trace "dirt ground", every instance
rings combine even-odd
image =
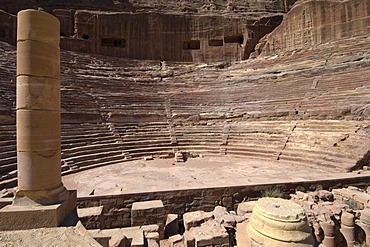
[[[162,159],[129,161],[93,169],[69,175],[63,177],[63,181],[66,187],[70,189],[78,189],[78,196],[97,195],[106,195],[169,190],[182,189],[214,187],[221,187],[242,185],[263,184],[282,182],[291,182],[335,178],[353,176],[357,175],[353,173],[344,173],[320,166],[314,166],[310,167],[291,163],[278,162],[230,157],[211,157],[190,158],[184,163],[177,163],[172,159]]]
[[[101,246],[88,234],[86,230],[81,227],[77,226],[78,227],[69,227],[47,228],[43,228],[27,230],[9,231],[0,231],[0,247],[61,247],[59,246],[68,247],[87,247],[85,246],[96,247]]]

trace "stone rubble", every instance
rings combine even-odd
[[[350,186],[348,188],[327,190],[321,190],[305,192],[298,191],[290,195],[290,200],[275,198],[262,198],[257,201],[249,201],[238,203],[237,212],[229,211],[224,207],[216,206],[212,212],[199,211],[189,212],[182,215],[182,220],[175,214],[168,214],[165,226],[165,239],[159,236],[159,225],[152,225],[149,232],[145,233],[146,226],[141,227],[144,231],[144,236],[153,243],[162,246],[190,247],[207,246],[233,246],[250,247],[255,245],[268,247],[279,246],[292,246],[285,244],[291,241],[296,241],[297,246],[321,246],[326,247],[345,246],[353,246],[357,243],[364,243],[369,241],[370,221],[370,210],[368,202],[368,189],[360,189],[356,187]],[[150,203],[142,202],[143,205],[155,205]],[[363,233],[359,233],[357,228],[362,229]],[[261,229],[261,222],[265,222]],[[148,206],[146,210],[150,210],[150,206]],[[178,226],[182,223],[183,227]],[[260,232],[264,232],[261,236]]]

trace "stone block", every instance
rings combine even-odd
[[[183,236],[184,242],[185,247],[195,247],[195,239],[191,232],[186,231]]]
[[[1,209],[0,210],[0,231],[11,230],[20,230],[38,228],[57,227],[61,225],[68,215],[72,213],[76,208],[77,194],[75,190],[69,192],[69,198],[60,204],[44,206],[17,206],[9,205]]]
[[[30,40],[23,41],[19,41],[17,44],[17,53],[19,54],[17,57],[17,76],[21,75],[25,75],[43,77],[56,78],[56,79],[60,78],[60,52],[59,47],[45,43],[38,42]],[[28,55],[32,53],[32,56]]]
[[[126,228],[107,229],[103,230],[89,230],[89,232],[95,240],[96,239],[99,243],[103,243],[103,246],[107,246],[106,244],[115,234],[118,240],[120,238],[123,238],[119,236],[123,236],[128,239],[131,244],[131,247],[143,247],[145,243],[144,238],[144,234],[142,230],[138,227],[130,227]]]
[[[208,220],[213,218],[213,217],[212,213],[210,213],[202,211],[196,211],[194,212],[189,212],[184,214],[183,216],[184,226],[186,231],[190,230],[190,228],[194,227],[199,226],[204,222]]]
[[[101,215],[103,210],[103,206],[98,206],[100,207],[95,207],[83,208],[77,209],[77,211],[79,218],[82,218],[92,216],[97,216]]]
[[[39,77],[21,76],[17,76],[17,93],[21,96],[17,98],[17,108],[19,109],[52,110],[60,110],[60,81],[59,79]]]
[[[155,224],[150,224],[152,225],[144,225],[140,227],[141,231],[142,229],[144,233],[153,232],[158,232],[159,230],[159,225]]]
[[[150,239],[148,239],[147,244],[148,247],[159,247],[159,245],[157,241]]]
[[[55,186],[52,187],[57,187],[61,182],[60,170],[61,170],[60,162],[61,156],[60,150],[48,150],[44,151],[37,151],[33,152],[29,151],[17,151],[18,159],[18,189],[26,191],[49,190],[51,184]],[[28,169],[31,167],[32,165],[32,169]]]
[[[126,236],[124,236],[122,232],[118,232],[112,236],[109,241],[109,247],[130,247],[130,243],[129,238],[128,240]]]
[[[167,217],[165,225],[165,236],[168,237],[178,234],[179,230],[179,224],[178,215],[176,214],[168,214]]]
[[[238,223],[236,227],[236,238],[237,246],[242,247],[246,247],[248,242],[248,238],[246,232],[246,230],[248,222],[244,221],[245,222]]]
[[[88,229],[101,228],[103,220],[103,206],[98,206],[100,207],[92,207],[77,209],[77,213],[80,220],[84,226]]]
[[[140,226],[152,224],[157,224],[159,227],[160,240],[164,238],[164,228],[165,218],[164,207],[162,201],[158,200],[153,200],[155,201],[151,201],[137,202],[133,203],[131,211],[131,225],[134,226]]]
[[[171,245],[171,246],[175,246],[177,244],[181,243],[183,240],[183,236],[182,236],[178,234],[174,235],[170,237],[169,236],[169,241]]]
[[[257,202],[258,201],[248,201],[250,202],[245,202],[239,203],[237,211],[236,210],[237,215],[243,216],[247,213],[252,213],[252,211]]]
[[[46,111],[48,110],[37,111],[18,109],[16,115],[17,113],[17,151],[37,151],[56,150],[60,149],[60,137],[61,133],[60,112],[58,111]],[[60,166],[60,161],[58,163]]]
[[[144,235],[146,238],[147,239],[153,240],[157,242],[159,242],[159,239],[160,237],[158,232],[147,232],[149,233],[145,233]]]
[[[229,242],[229,236],[225,228],[214,220],[210,220],[198,227],[194,227],[190,229],[190,233],[194,236],[195,242],[195,246],[199,247],[204,246],[211,246],[228,244]]]
[[[59,47],[60,37],[60,27],[59,20],[54,16],[48,13],[42,11],[32,10],[25,10],[18,13],[18,19],[22,21],[22,25],[18,25],[17,36],[17,41],[26,40],[32,40],[52,44]]]
[[[132,211],[138,211],[154,209],[162,209],[164,207],[162,201],[160,200],[153,200],[153,201],[135,202],[133,203],[132,207]]]

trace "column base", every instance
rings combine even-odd
[[[12,204],[15,206],[37,206],[42,205],[46,206],[49,205],[60,204],[66,200],[69,196],[67,189],[64,187],[62,183],[56,187],[48,190],[20,190],[18,189],[15,193]]]
[[[68,216],[76,212],[77,194],[77,190],[69,190],[68,193],[68,198],[61,203],[52,205],[31,205],[33,206],[27,205],[18,206],[16,205],[9,205],[1,209],[0,210],[0,231],[13,230],[21,230],[39,228],[43,228],[56,227],[61,226]]]

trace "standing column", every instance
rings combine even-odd
[[[324,238],[322,244],[326,247],[335,247],[335,223],[331,220],[328,221],[322,222],[321,221],[320,225],[323,230],[324,234]]]
[[[361,226],[364,231],[366,235],[366,243],[369,247],[370,245],[370,208],[366,208],[362,211],[361,212],[361,216],[360,218]]]
[[[355,216],[352,214],[347,212],[343,212],[341,216],[341,228],[340,230],[345,239],[347,243],[347,247],[353,247],[355,243]]]
[[[25,10],[18,13],[17,58],[17,142],[18,168],[18,188],[13,205],[23,205],[35,202],[42,205],[48,205],[62,202],[68,198],[68,193],[61,181],[61,151],[60,86],[60,50],[59,46],[60,34],[60,25],[57,18],[45,12],[34,10]]]

